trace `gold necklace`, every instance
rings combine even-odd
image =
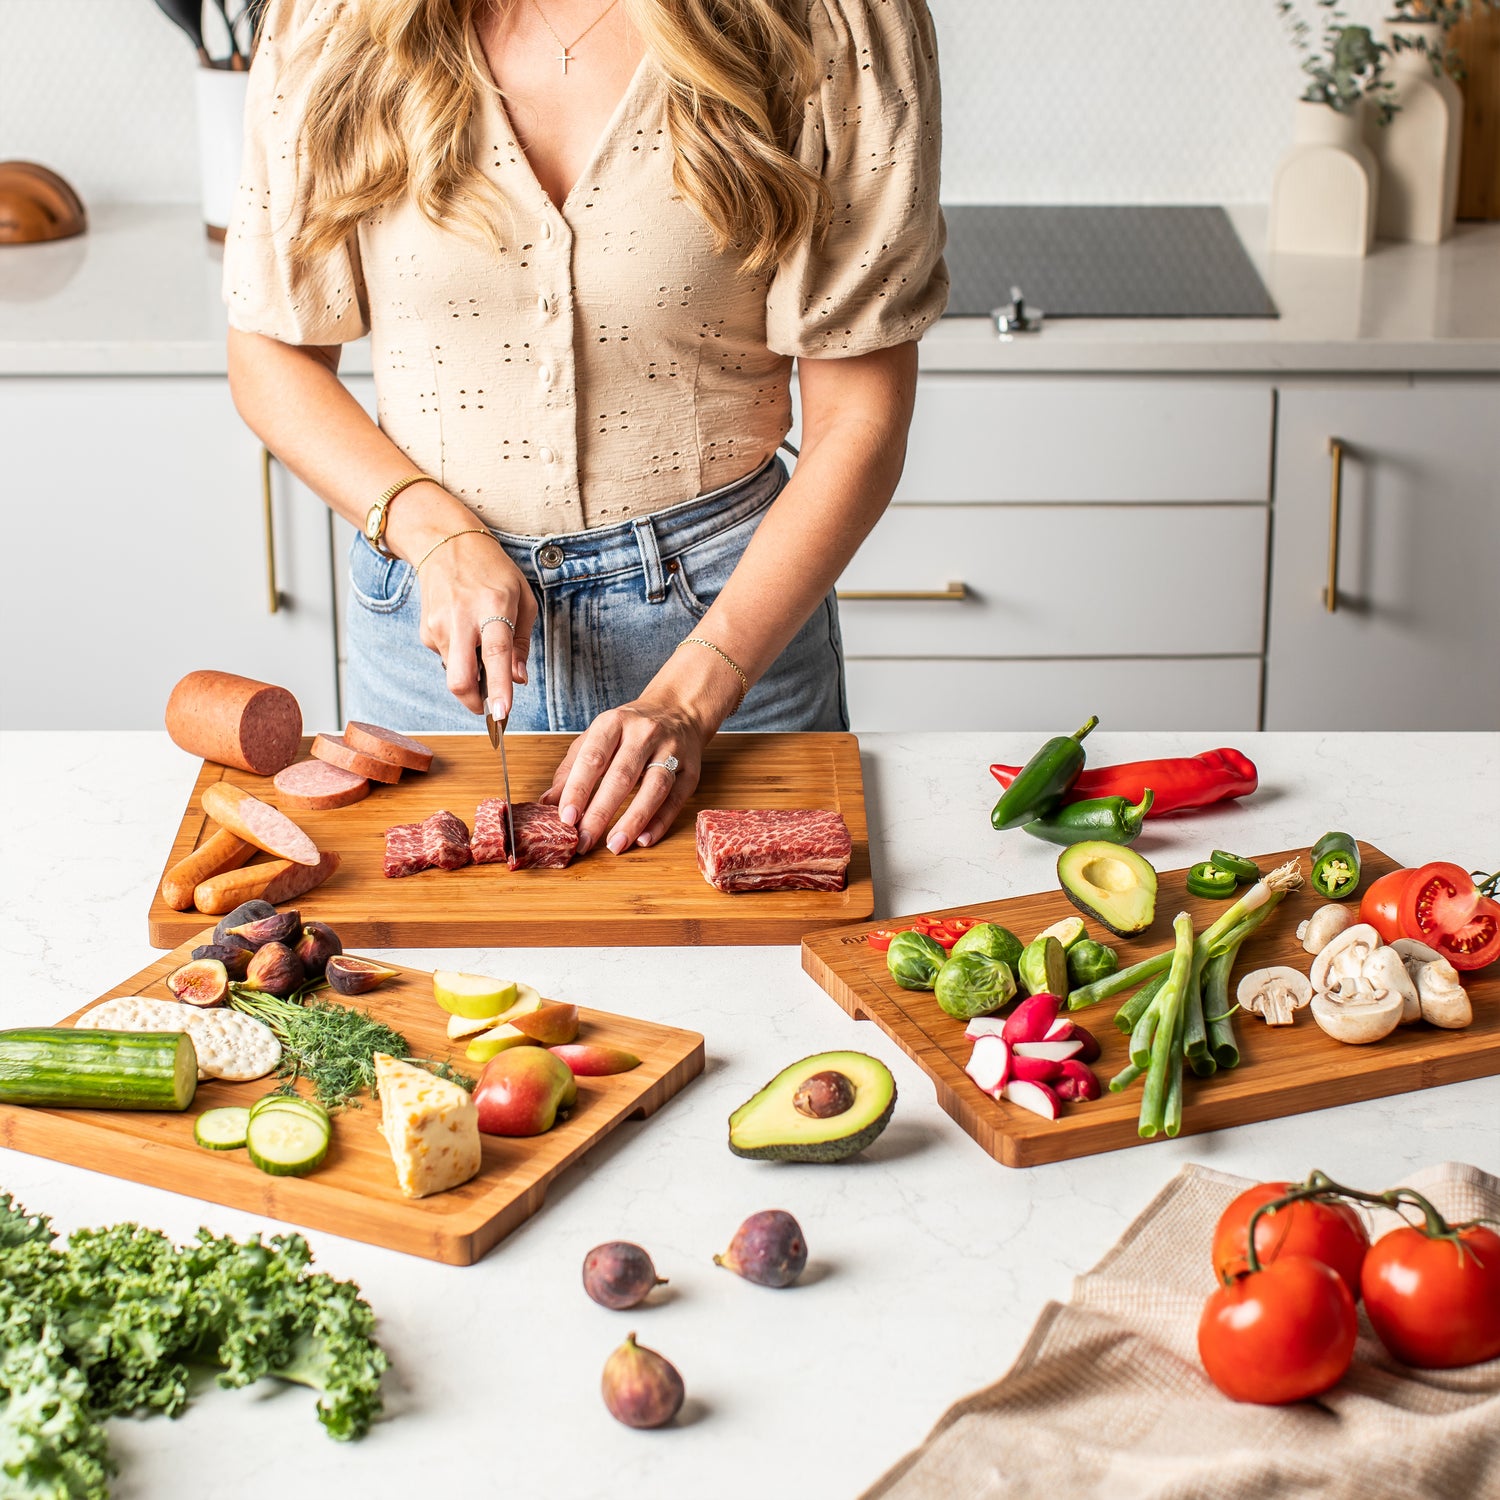
[[[589,26],[570,43],[565,42],[553,27],[542,10],[538,0],[531,0],[544,25],[562,49],[557,59],[561,64],[563,74],[567,75],[569,62],[575,60],[571,48],[584,39],[604,18],[614,7],[618,0],[611,0]]]

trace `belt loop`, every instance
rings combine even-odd
[[[649,515],[632,522],[632,527],[641,556],[647,602],[660,603],[666,596],[667,586],[655,530]]]

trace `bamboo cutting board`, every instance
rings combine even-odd
[[[433,735],[427,740],[437,753],[430,773],[406,772],[395,786],[373,784],[370,796],[350,807],[319,813],[288,811],[322,848],[338,852],[344,862],[335,877],[303,899],[353,947],[634,946],[796,943],[808,930],[869,917],[874,906],[858,740],[851,734],[720,734],[707,746],[701,782],[668,836],[655,846],[614,856],[601,846],[564,870],[510,871],[500,864],[388,879],[382,873],[385,829],[447,808],[471,827],[478,802],[501,793],[499,757],[484,735]],[[825,808],[842,813],[854,843],[847,887],[843,892],[790,891],[725,895],[709,885],[697,868],[693,821],[699,808]],[[535,800],[547,789],[571,735],[508,735],[511,789],[517,802]],[[200,794],[221,777],[279,807],[271,779],[204,762],[162,873],[191,852],[207,835]],[[203,927],[204,916],[167,907],[157,888],[149,912],[149,940],[156,947],[172,947]]]
[[[582,1008],[580,1039],[623,1048],[643,1059],[640,1068],[610,1077],[578,1079],[579,1097],[573,1112],[548,1133],[527,1139],[482,1136],[483,1164],[476,1178],[454,1189],[415,1201],[400,1195],[388,1147],[378,1131],[380,1105],[370,1097],[334,1116],[332,1145],[322,1166],[305,1178],[270,1176],[252,1165],[243,1150],[211,1152],[193,1142],[193,1119],[209,1107],[249,1104],[278,1085],[274,1077],[246,1083],[200,1082],[193,1104],[184,1113],[48,1109],[0,1104],[0,1146],[453,1265],[471,1265],[541,1207],[550,1183],[625,1120],[650,1116],[704,1070],[704,1040],[698,1033]],[[449,1060],[472,1076],[480,1072],[446,1036],[447,1015],[433,1001],[430,972],[404,969],[374,992],[344,1002],[367,1010],[405,1035],[415,1056]],[[188,959],[191,947],[209,938],[204,932],[98,998],[139,995],[171,1001],[164,978]],[[57,1023],[70,1024],[96,1001]]]
[[[931,993],[902,990],[889,976],[883,955],[872,950],[864,938],[873,925],[901,925],[910,918],[808,936],[802,946],[803,967],[851,1016],[873,1020],[932,1078],[940,1105],[989,1153],[1007,1166],[1024,1167],[1143,1144],[1137,1133],[1141,1083],[1114,1096],[1107,1082],[1128,1063],[1128,1040],[1112,1023],[1117,1000],[1073,1014],[1102,1044],[1102,1057],[1092,1065],[1106,1091],[1099,1101],[1065,1104],[1061,1119],[1052,1122],[981,1092],[963,1071],[972,1047],[964,1038],[965,1024],[945,1016]],[[1500,1073],[1500,965],[1464,978],[1476,1016],[1464,1031],[1444,1031],[1419,1022],[1369,1046],[1353,1046],[1334,1041],[1303,1010],[1294,1026],[1274,1028],[1241,1011],[1235,1024],[1242,1060],[1236,1068],[1202,1080],[1186,1073],[1181,1133],[1191,1134]],[[1122,969],[1171,945],[1173,916],[1186,909],[1200,932],[1225,909],[1222,903],[1186,895],[1184,869],[1160,873],[1155,921],[1146,934],[1118,939],[1085,914],[1089,935],[1118,949]],[[1294,936],[1297,925],[1324,902],[1307,887],[1288,896],[1241,949],[1230,984],[1231,999],[1240,976],[1263,966],[1287,964],[1306,972],[1313,961]],[[1062,917],[1081,915],[1060,889],[950,910],[1003,924],[1025,942]],[[1362,842],[1362,890],[1398,862]],[[1264,873],[1300,854],[1306,875],[1308,849],[1252,856]]]

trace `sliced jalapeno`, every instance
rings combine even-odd
[[[1234,876],[1237,883],[1249,883],[1259,879],[1261,872],[1254,862],[1223,850],[1216,849],[1211,854],[1209,864]]]
[[[1316,892],[1331,900],[1343,900],[1353,895],[1359,883],[1361,870],[1360,856],[1356,840],[1346,832],[1332,831],[1323,836],[1312,848],[1310,882]]]
[[[1238,882],[1232,873],[1219,868],[1208,860],[1191,866],[1186,878],[1186,887],[1189,894],[1205,898],[1220,900],[1225,899],[1234,894]]]

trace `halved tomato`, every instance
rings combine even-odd
[[[1476,885],[1472,877],[1459,866],[1445,862],[1433,862],[1416,869],[1401,895],[1399,913],[1403,934],[1433,947],[1459,970],[1474,970],[1500,959],[1500,905]]]
[[[1391,872],[1374,881],[1365,892],[1359,907],[1359,922],[1374,926],[1385,943],[1391,943],[1403,935],[1400,917],[1400,900],[1415,870],[1403,868]]]

